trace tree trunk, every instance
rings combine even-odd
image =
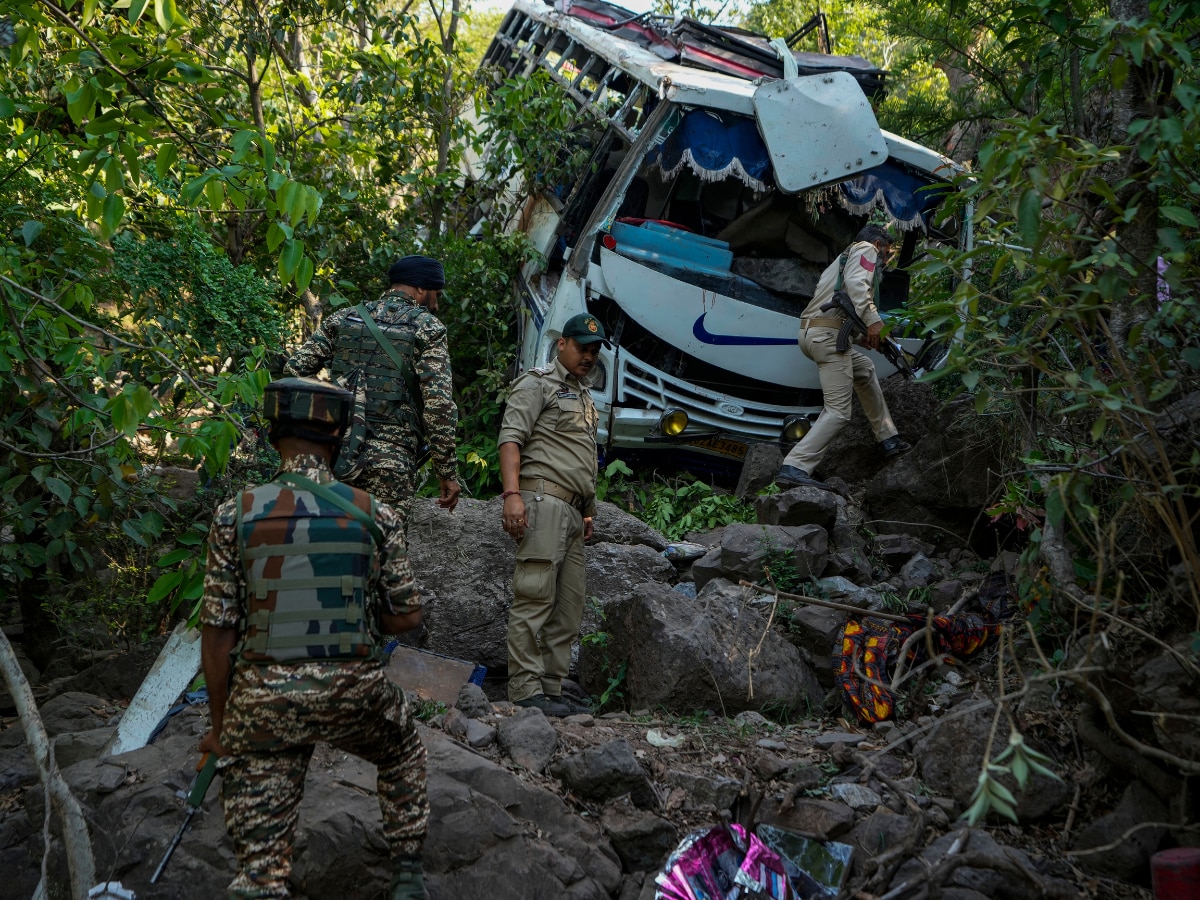
[[[454,79],[453,54],[457,28],[461,14],[461,0],[452,0],[449,25],[442,31],[442,47],[444,54],[445,66],[443,74],[442,97],[442,121],[438,137],[436,173],[439,177],[449,168],[449,152],[452,126],[456,118],[456,112],[453,108],[454,100]],[[431,206],[430,231],[435,234],[440,231],[444,214],[445,201],[441,195],[435,197]]]
[[[44,815],[50,816],[52,808],[61,819],[73,900],[85,900],[95,881],[95,867],[86,823],[81,809],[58,770],[51,743],[40,718],[30,687],[20,667],[14,651],[4,632],[0,628],[0,666],[13,699],[42,783],[50,800]],[[47,886],[43,881],[34,896],[47,896]],[[51,852],[48,845],[43,853]]]
[[[1109,323],[1114,357],[1125,355],[1130,329],[1151,313],[1156,292],[1156,231],[1158,223],[1158,199],[1156,193],[1142,189],[1150,166],[1138,158],[1136,152],[1130,151],[1114,163],[1104,175],[1111,185],[1128,178],[1131,186],[1119,199],[1123,205],[1137,204],[1137,212],[1132,221],[1115,223],[1114,232],[1118,244],[1134,263],[1137,273],[1125,295],[1113,297]],[[1157,68],[1152,59],[1146,58],[1140,65],[1127,56],[1128,75],[1120,86],[1114,86],[1112,98],[1112,127],[1108,144],[1124,144],[1130,141],[1129,126],[1137,119],[1154,119],[1154,96]],[[1109,9],[1111,17],[1119,21],[1146,20],[1150,14],[1148,0],[1110,0]]]

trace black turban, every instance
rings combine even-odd
[[[445,285],[445,276],[442,263],[435,259],[418,255],[409,255],[398,260],[389,269],[390,284],[402,284],[426,290],[442,290]]]

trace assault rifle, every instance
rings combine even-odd
[[[836,309],[846,316],[846,320],[837,333],[836,348],[841,353],[849,349],[852,337],[857,333],[867,334],[868,327],[856,311],[852,300],[845,291],[837,290],[830,301],[820,307],[820,311],[830,311]],[[915,375],[904,350],[899,344],[887,337],[880,336],[878,349],[895,367],[905,379],[914,379]]]
[[[207,752],[200,760],[196,768],[197,774],[193,780],[189,792],[186,797],[186,811],[184,820],[172,839],[161,861],[150,879],[150,884],[155,884],[162,874],[179,844],[193,817],[200,807],[216,772],[217,757]]]

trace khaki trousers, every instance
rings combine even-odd
[[[582,516],[574,507],[552,496],[522,490],[529,525],[517,549],[513,583],[514,596],[508,622],[508,698],[514,702],[539,694],[558,697],[562,692],[562,680],[569,672],[571,648],[578,635],[584,607],[585,578]]]
[[[883,396],[875,368],[870,358],[853,346],[843,353],[836,350],[837,329],[815,326],[802,331],[799,341],[802,352],[817,364],[824,404],[824,408],[810,431],[792,449],[784,459],[784,464],[801,469],[811,475],[824,456],[831,441],[851,419],[853,393],[857,394],[871,425],[876,440],[881,441],[898,434]]]

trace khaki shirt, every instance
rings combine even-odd
[[[857,312],[868,327],[882,320],[874,302],[874,286],[876,278],[882,276],[883,267],[878,261],[876,248],[870,242],[860,241],[853,244],[848,250],[843,276],[843,290],[849,295]],[[823,272],[819,279],[812,301],[806,306],[801,315],[802,319],[817,317],[841,317],[841,313],[835,310],[820,310],[821,306],[831,300],[834,292],[841,258],[840,254]]]
[[[531,369],[513,382],[498,440],[500,444],[514,442],[521,447],[520,477],[544,478],[588,499],[584,511],[585,516],[593,516],[597,465],[596,442],[598,416],[588,389],[555,358],[553,365]]]

